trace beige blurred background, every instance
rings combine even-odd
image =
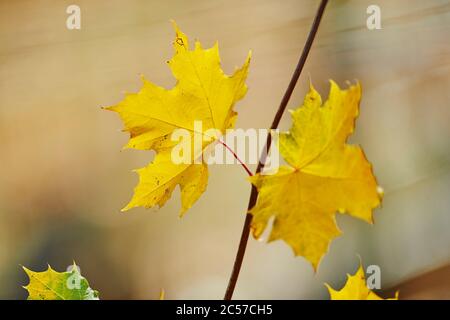
[[[219,40],[224,70],[229,73],[243,62],[249,49],[254,50],[247,97],[236,106],[239,113],[237,128],[266,128],[270,123],[297,61],[319,1],[307,0],[191,1],[95,0],[0,0],[0,298],[23,299],[27,293],[20,287],[28,282],[19,264],[42,271],[48,262],[57,270],[65,269],[74,259],[102,299],[157,299],[160,288],[164,288],[168,299],[222,299],[235,255],[250,191],[245,172],[237,165],[212,167],[207,191],[183,219],[178,219],[179,192],[160,210],[135,209],[125,214],[119,211],[130,199],[138,176],[130,171],[151,161],[152,153],[132,150],[120,151],[128,138],[117,115],[103,111],[99,107],[118,103],[125,93],[139,90],[141,73],[153,82],[168,87],[175,83],[165,62],[172,54],[173,29],[168,21],[173,18],[190,37],[200,39],[206,48]],[[290,104],[291,109],[299,105],[306,90],[309,76],[322,95],[326,96],[330,77],[344,86],[346,80],[359,79],[364,87],[361,112],[353,142],[362,144],[386,193],[382,209],[376,210],[374,227],[341,214],[337,222],[345,234],[333,242],[316,275],[304,258],[295,258],[287,245],[281,242],[269,244],[251,239],[234,298],[267,299],[329,298],[323,281],[340,288],[347,274],[356,271],[359,253],[365,265],[374,264],[381,266],[383,289],[400,288],[402,298],[450,298],[450,213],[450,146],[450,1],[331,0],[303,73]],[[366,28],[366,9],[371,3],[381,6],[382,29],[370,31]],[[81,30],[67,30],[65,8],[74,3],[81,7]],[[281,129],[290,127],[290,116],[284,116]]]

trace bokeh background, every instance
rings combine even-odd
[[[132,150],[120,151],[128,138],[117,115],[99,109],[122,100],[124,92],[135,92],[141,87],[139,73],[160,85],[171,87],[175,83],[165,62],[172,56],[173,29],[168,21],[173,18],[190,37],[200,39],[206,48],[219,40],[224,70],[228,73],[243,62],[249,49],[253,50],[247,97],[236,105],[239,112],[237,128],[265,128],[269,126],[298,59],[319,1],[315,0],[214,0],[177,1],[111,0],[1,0],[0,9],[0,298],[25,299],[27,278],[19,265],[42,271],[49,262],[56,270],[63,270],[75,259],[93,288],[99,290],[103,299],[158,299],[160,288],[165,288],[167,299],[218,299],[223,296],[239,239],[250,190],[245,173],[238,165],[212,166],[208,190],[183,219],[178,218],[179,192],[160,210],[134,209],[127,213],[119,213],[131,196],[138,177],[130,170],[146,165],[152,158],[152,153]],[[360,255],[365,265],[375,264],[381,266],[383,290],[399,289],[402,298],[450,298],[450,171],[450,42],[450,2],[446,0],[348,0],[331,0],[302,76],[289,105],[292,109],[300,104],[310,78],[323,96],[327,95],[330,77],[344,86],[346,80],[358,79],[363,84],[363,98],[356,132],[351,141],[362,145],[385,192],[383,207],[376,210],[374,227],[344,215],[338,215],[338,223],[344,234],[334,241],[316,274],[302,257],[295,258],[287,245],[281,242],[268,244],[251,238],[235,294],[235,298],[280,299],[329,298],[323,282],[339,288],[357,268]],[[382,29],[370,31],[366,28],[366,9],[371,3],[381,6]],[[65,8],[74,3],[81,7],[81,30],[67,30]],[[291,121],[287,114],[282,120],[281,129],[289,128]]]

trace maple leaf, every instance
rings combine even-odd
[[[70,271],[62,272],[57,272],[50,267],[49,265],[47,270],[42,272],[35,272],[23,267],[24,270],[28,276],[30,281],[28,285],[24,287],[29,292],[28,300],[99,300],[98,292],[90,288],[88,282],[80,273],[76,264],[74,263],[72,268]]]
[[[327,284],[325,284],[330,294],[331,300],[384,300],[368,288],[366,282],[364,271],[361,264],[360,265],[356,273],[352,275],[347,274],[347,281],[345,285],[342,289],[338,291],[333,289]],[[397,291],[394,298],[390,298],[385,300],[398,300],[398,291]]]
[[[355,119],[358,115],[361,89],[359,84],[350,86],[348,90],[342,90],[332,80],[328,100],[322,105],[321,97],[311,84],[302,106],[292,113],[293,124],[290,132],[281,134],[279,138],[279,151],[289,165],[280,167],[276,174],[269,175],[257,174],[249,179],[257,188],[259,193],[256,205],[249,211],[253,216],[251,227],[254,237],[258,238],[264,231],[270,218],[274,216],[273,225],[269,241],[281,239],[288,243],[294,251],[295,255],[300,255],[309,260],[316,271],[321,258],[327,251],[331,240],[340,234],[335,219],[336,211],[349,214],[372,224],[372,210],[380,204],[382,196],[370,164],[359,146],[346,144],[347,137],[353,132]]]
[[[168,63],[177,83],[172,89],[165,89],[143,79],[143,87],[138,93],[126,95],[125,99],[115,106],[106,109],[118,112],[125,125],[124,131],[130,132],[130,139],[126,147],[142,150],[155,150],[157,154],[152,163],[143,168],[136,170],[139,175],[139,182],[134,191],[134,196],[123,211],[139,206],[147,207],[163,206],[170,197],[176,186],[180,185],[181,195],[181,214],[191,207],[206,189],[208,178],[208,168],[202,157],[203,150],[218,137],[205,136],[205,131],[216,128],[223,134],[226,129],[233,127],[237,114],[233,109],[236,102],[245,96],[247,89],[245,82],[247,76],[251,54],[250,52],[243,66],[235,71],[232,76],[226,76],[221,68],[217,41],[212,48],[203,49],[199,41],[195,42],[194,49],[190,50],[187,36],[173,23],[176,33],[176,37],[173,43],[175,54]],[[176,143],[171,140],[171,134],[178,129],[187,129],[192,137],[197,134],[202,139],[201,150],[193,150],[191,163],[177,164],[171,160],[171,152]],[[194,121],[202,121],[202,132],[194,131]],[[200,157],[201,161],[193,161]]]

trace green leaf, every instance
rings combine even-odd
[[[24,287],[29,293],[28,300],[99,300],[98,291],[91,289],[88,282],[81,274],[76,264],[74,262],[73,267],[70,271],[62,272],[58,272],[52,269],[50,265],[49,265],[47,270],[42,272],[35,272],[24,267],[23,268],[30,280],[29,284]]]

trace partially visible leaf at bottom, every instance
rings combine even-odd
[[[394,298],[384,299],[380,297],[368,288],[365,277],[364,271],[361,264],[360,265],[356,273],[352,275],[347,274],[347,281],[344,287],[340,290],[335,290],[327,284],[325,284],[330,294],[331,300],[398,300],[398,291]]]
[[[23,268],[28,276],[30,281],[28,285],[24,287],[29,292],[28,300],[99,300],[99,296],[97,291],[90,288],[88,282],[80,273],[75,263],[70,271],[62,272],[58,272],[52,269],[49,265],[47,270],[42,272],[35,272],[24,267]]]

